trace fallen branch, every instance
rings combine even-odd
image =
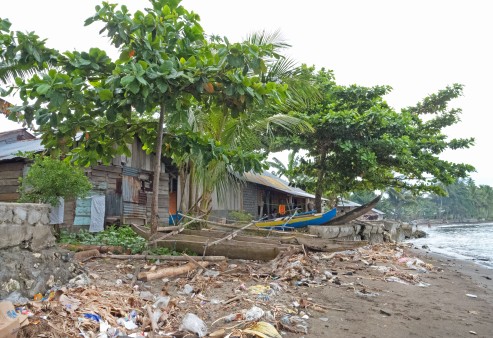
[[[139,273],[138,278],[140,280],[147,281],[161,278],[166,277],[171,277],[176,276],[190,272],[198,267],[193,263],[191,262],[177,267],[170,267],[148,272],[143,272]],[[210,263],[205,261],[197,263],[203,268],[207,267]]]
[[[92,249],[90,250],[89,250],[77,252],[74,255],[74,260],[81,262],[95,257],[99,257],[101,256],[100,252],[96,249]]]
[[[158,255],[103,255],[99,258],[108,258],[124,260],[129,259],[157,260],[178,261],[190,261],[190,258],[182,256]],[[206,261],[215,262],[227,260],[225,256],[197,256],[194,260],[202,261]]]
[[[154,317],[154,314],[150,305],[148,304],[144,307],[146,307],[147,313],[151,322],[151,327],[153,332],[157,332],[159,329],[157,322]]]
[[[130,250],[127,249],[121,246],[114,246],[96,245],[74,244],[61,244],[60,247],[71,251],[75,251],[77,252],[82,251],[93,250],[97,250],[101,253],[106,253],[111,252],[125,254],[125,253],[129,253]]]

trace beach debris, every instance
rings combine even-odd
[[[0,337],[11,338],[17,337],[17,333],[20,327],[30,324],[27,318],[28,316],[17,312],[12,302],[8,301],[0,301]]]
[[[473,294],[466,294],[467,297],[472,298],[478,298],[478,296]]]
[[[114,265],[111,261],[111,254],[85,263],[86,275],[81,275],[63,290],[51,290],[46,295],[38,294],[36,302],[28,302],[23,312],[33,317],[33,323],[43,323],[46,319],[55,327],[63,328],[68,336],[99,337],[115,337],[119,336],[140,337],[147,335],[170,336],[197,335],[203,338],[210,329],[212,337],[280,337],[280,332],[289,332],[299,336],[306,335],[309,330],[310,318],[326,322],[330,321],[326,313],[330,311],[351,311],[335,303],[327,304],[325,300],[315,301],[311,297],[309,288],[325,287],[332,288],[344,288],[369,301],[371,297],[377,297],[381,291],[363,283],[367,279],[422,286],[426,284],[420,279],[424,276],[406,264],[432,269],[423,262],[410,257],[397,245],[376,245],[328,254],[321,252],[294,250],[283,250],[274,260],[266,262],[239,260],[233,262],[219,261],[204,261],[199,257],[185,257],[180,261],[145,262],[139,263],[134,259]],[[383,309],[382,315],[390,316],[391,312]],[[122,280],[121,284],[115,289],[115,280]],[[123,255],[119,255],[118,260],[123,259]]]
[[[381,309],[380,308],[379,313],[384,315],[387,316],[391,316],[391,312],[385,309]]]
[[[473,335],[477,335],[478,334],[474,331],[469,331],[469,333]]]
[[[206,324],[196,315],[192,313],[187,313],[184,317],[181,324],[180,329],[181,330],[185,330],[196,334],[200,337],[203,337],[207,334],[208,330]]]
[[[191,262],[177,267],[169,267],[160,269],[155,271],[143,272],[139,273],[138,278],[139,280],[148,281],[165,277],[169,277],[181,275],[189,272],[197,268],[196,263]],[[208,266],[210,262],[204,261],[197,263],[204,268]]]
[[[379,293],[373,292],[371,292],[365,289],[360,290],[362,291],[357,290],[356,289],[355,294],[360,297],[366,298],[371,297],[375,297],[379,296]]]
[[[283,338],[273,325],[267,322],[260,321],[242,330],[238,330],[242,333],[254,335],[254,337],[269,338]]]
[[[395,282],[400,283],[405,285],[409,285],[409,283],[405,281],[398,277],[394,276],[391,276],[384,279],[388,282]]]
[[[245,320],[250,321],[256,321],[263,317],[265,313],[264,310],[256,306],[253,306],[252,308],[247,311],[246,312],[244,318],[245,316]]]

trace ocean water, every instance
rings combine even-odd
[[[488,268],[493,269],[493,223],[483,223],[481,224],[457,224],[433,225],[429,229],[426,225],[418,228],[424,231],[429,235],[425,238],[415,239],[409,241],[420,247],[427,244],[431,251],[456,258],[473,261]]]

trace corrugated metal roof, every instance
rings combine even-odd
[[[20,157],[16,154],[19,152],[37,152],[42,151],[46,148],[41,144],[41,139],[36,139],[32,140],[25,140],[12,143],[0,144],[0,161],[12,159]]]
[[[243,176],[244,180],[253,183],[265,186],[277,190],[284,192],[291,195],[296,196],[308,198],[315,198],[315,195],[306,192],[301,189],[289,186],[288,182],[287,182],[265,170],[262,174],[246,173]]]

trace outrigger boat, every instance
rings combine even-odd
[[[328,222],[336,216],[336,208],[331,210],[324,213],[307,214],[288,216],[283,217],[265,221],[255,223],[256,226],[260,228],[274,230],[287,230],[301,228],[309,226],[318,225],[322,225]]]

